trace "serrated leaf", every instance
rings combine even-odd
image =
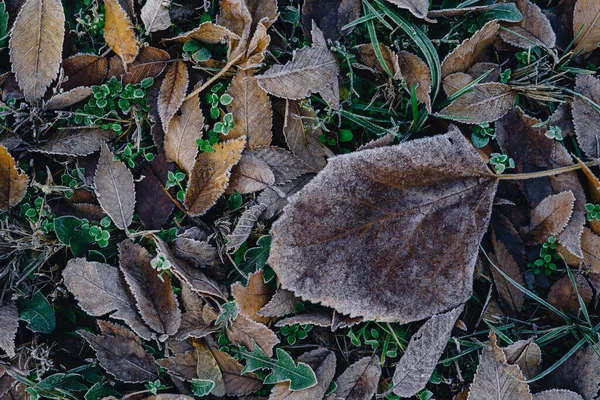
[[[15,356],[15,340],[19,324],[19,316],[16,302],[10,300],[0,304],[0,326],[2,326],[2,330],[0,330],[0,349],[4,350],[11,359]]]
[[[195,96],[183,102],[180,110],[180,114],[173,117],[170,122],[164,137],[164,149],[168,160],[176,162],[177,166],[189,175],[193,167],[198,150],[197,140],[202,138],[202,129],[204,125],[204,118],[202,112],[199,107],[199,101],[198,96]]]
[[[600,388],[600,360],[594,348],[587,346],[579,350],[550,375],[551,387],[568,389],[577,392],[586,400],[591,400],[595,398]]]
[[[445,77],[442,83],[444,92],[450,97],[473,81],[473,78],[469,74],[461,72],[455,72]]]
[[[495,121],[503,116],[515,106],[516,94],[510,86],[499,83],[483,83],[474,85],[471,91],[464,94],[440,111],[437,115],[453,120],[468,124],[478,124]]]
[[[209,22],[202,22],[197,28],[165,40],[168,42],[184,43],[191,40],[194,40],[212,44],[225,43],[230,39],[240,40],[240,37],[225,27]]]
[[[41,99],[52,82],[58,75],[59,69],[62,59],[62,52],[65,29],[65,18],[62,3],[58,0],[27,0],[23,5],[14,22],[9,43],[11,64],[16,79],[27,101],[32,104]]]
[[[25,194],[29,183],[29,176],[17,168],[15,161],[5,147],[0,145],[0,212],[5,211],[19,203]]]
[[[183,61],[175,61],[167,70],[161,84],[157,101],[158,107],[158,111],[162,124],[163,130],[167,132],[172,119],[183,103],[189,82],[187,67]]]
[[[174,207],[174,203],[171,199],[165,192],[164,186],[168,179],[168,173],[173,171],[174,167],[173,163],[167,162],[163,151],[157,154],[152,162],[144,168],[142,174],[144,178],[136,183],[136,190],[138,199],[136,203],[136,210],[141,221],[147,229],[159,229],[168,219]]]
[[[216,151],[209,153],[201,153],[197,158],[192,169],[188,186],[185,196],[184,203],[190,215],[195,216],[203,215],[207,210],[211,208],[225,191],[228,185],[231,168],[240,160],[242,152],[245,146],[245,138],[239,138],[216,144],[213,148]]]
[[[429,0],[386,0],[389,2],[399,7],[399,8],[406,9],[412,13],[416,17],[421,19],[426,18],[429,8]]]
[[[209,349],[216,361],[222,373],[227,395],[230,396],[240,396],[254,392],[261,388],[263,383],[254,373],[243,373],[243,368],[236,359],[228,354],[223,352],[216,348],[214,343],[209,342]]]
[[[237,223],[233,231],[230,235],[227,235],[227,251],[236,251],[247,239],[250,235],[255,223],[257,222],[259,217],[266,208],[265,204],[257,204],[244,211]]]
[[[51,110],[58,110],[62,109],[67,108],[86,99],[90,96],[92,92],[90,87],[78,87],[68,91],[64,92],[56,95],[49,99],[44,105],[45,108]]]
[[[533,394],[533,399],[536,400],[583,400],[583,398],[578,394],[574,392],[568,390],[558,389],[551,389],[553,390],[548,390],[541,392]]]
[[[267,208],[263,213],[262,218],[267,219],[271,219],[283,209],[288,203],[288,198],[304,187],[315,176],[312,174],[305,174],[290,182],[282,185],[273,186],[266,189],[259,195],[257,201],[262,204],[266,204]]]
[[[516,314],[520,312],[524,302],[524,293],[518,288],[511,283],[501,274],[495,268],[490,267],[498,293],[505,307]],[[496,257],[495,265],[503,272],[518,283],[524,285],[523,275],[520,270],[515,260],[511,254],[506,248],[503,243],[497,240],[495,233],[492,236],[492,242]]]
[[[198,377],[197,370],[198,361],[197,350],[192,350],[184,353],[179,353],[167,358],[156,360],[156,363],[170,372],[180,376],[187,380],[191,380]]]
[[[159,278],[158,273],[151,265],[152,256],[142,247],[127,239],[119,244],[119,257],[121,269],[135,299],[138,310],[146,324],[161,335],[174,335],[180,327],[181,315],[178,302],[172,290],[169,275],[164,275]]]
[[[600,157],[600,146],[597,145],[600,138],[600,134],[596,128],[600,122],[600,111],[590,104],[589,100],[597,104],[600,102],[600,80],[590,75],[577,75],[576,82],[575,91],[588,99],[587,101],[578,96],[574,96],[572,106],[573,122],[578,143],[582,151],[590,158],[596,158]]]
[[[562,232],[567,225],[572,215],[575,201],[575,198],[572,191],[567,191],[549,196],[543,200],[532,210],[530,223],[528,227],[524,227],[521,231],[521,233],[525,243],[531,245],[544,243],[550,236],[556,236]]]
[[[388,321],[407,322],[423,319],[458,306],[470,297],[472,274],[481,238],[486,230],[497,183],[484,162],[461,133],[452,127],[450,133],[399,145],[361,151],[333,158],[324,170],[292,198],[283,215],[272,227],[273,242],[268,263],[275,271],[283,287],[306,300],[315,301],[348,315]],[[440,251],[453,257],[438,258]],[[392,233],[399,231],[406,232],[401,237]],[[408,275],[420,279],[405,279]],[[421,154],[417,161],[413,154]],[[418,181],[418,190],[413,186]]]
[[[123,84],[137,84],[150,77],[154,78],[160,75],[166,67],[167,63],[170,59],[170,55],[165,51],[151,46],[147,46],[140,49],[139,53],[133,62],[127,66],[127,71],[123,75]]]
[[[213,325],[215,318],[212,309],[201,300],[200,296],[191,289],[190,285],[184,284],[181,288],[181,298],[186,312],[182,314],[181,323],[178,332],[173,338],[177,340],[185,340],[190,337],[198,338],[202,338],[212,333],[215,329]]]
[[[272,372],[266,376],[263,382],[266,384],[273,384],[281,382],[289,382],[289,388],[292,392],[310,388],[317,384],[317,379],[315,374],[311,367],[306,364],[301,362],[295,363],[290,354],[280,348],[276,349],[276,360],[272,359],[266,355],[264,351],[255,343],[252,352],[240,352],[244,357],[246,361],[246,365],[241,373],[251,372],[263,369],[268,369]]]
[[[263,324],[254,321],[242,314],[238,314],[236,318],[232,321],[231,325],[227,331],[227,336],[232,343],[239,344],[244,346],[249,349],[256,348],[256,343],[264,350],[268,356],[272,356],[274,346],[278,344],[279,340],[273,331]]]
[[[76,258],[68,261],[67,265],[62,274],[66,288],[75,296],[81,309],[90,315],[98,317],[109,314],[110,318],[121,320],[127,323],[138,335],[147,340],[151,339],[152,333],[137,313],[134,303],[134,299],[129,296],[128,292],[121,279],[118,269],[107,264],[87,261],[83,258]]]
[[[104,0],[105,10],[104,38],[106,43],[123,61],[126,64],[132,63],[138,55],[140,49],[135,37],[134,28],[126,12],[117,0]]]
[[[315,171],[310,167],[301,159],[289,151],[276,146],[267,146],[250,150],[249,152],[264,161],[269,167],[273,173],[276,185],[284,184],[291,181],[301,175]]]
[[[337,388],[334,393],[334,399],[355,400],[368,400],[373,398],[377,391],[381,370],[378,357],[375,355],[371,357],[365,357],[359,360],[346,369],[336,380]]]
[[[463,310],[463,306],[462,306],[443,314],[439,314],[434,316],[426,322],[412,337],[402,357],[395,370],[393,380],[393,392],[402,397],[412,397],[425,387],[429,380],[443,352],[447,345],[456,321]]]
[[[66,155],[73,156],[85,156],[98,151],[103,143],[114,138],[117,134],[110,130],[106,130],[95,128],[81,128],[74,130],[61,130],[49,137],[48,141],[36,147],[34,151],[50,154]]]
[[[517,47],[526,48],[541,46],[551,49],[556,45],[556,36],[548,19],[539,7],[528,0],[515,0],[515,4],[523,16],[522,21],[515,23],[502,23],[503,28],[500,32],[500,37],[505,41]]]
[[[300,299],[296,297],[293,292],[279,288],[269,301],[261,308],[257,311],[257,315],[265,317],[281,317],[295,312],[295,304]]]
[[[171,25],[171,21],[168,8],[170,1],[166,0],[147,0],[141,10],[141,15],[140,15],[146,29],[146,34],[157,31],[168,29]]]
[[[269,301],[273,295],[274,290],[264,282],[264,270],[259,271],[248,276],[248,282],[245,287],[239,282],[234,283],[231,287],[231,292],[236,302],[241,313],[245,315],[249,318],[257,322],[264,323],[268,323],[270,318],[260,316],[256,313],[264,307]]]
[[[135,188],[132,174],[123,162],[114,160],[113,155],[106,144],[102,144],[98,164],[94,178],[95,192],[102,209],[108,214],[119,229],[125,230],[131,224],[135,207]]]
[[[286,326],[299,324],[304,325],[308,324],[323,327],[328,327],[332,325],[333,315],[333,311],[326,309],[322,309],[320,310],[312,311],[305,313],[300,314],[296,314],[280,320],[274,325],[278,327]]]
[[[227,190],[228,194],[236,191],[241,194],[246,194],[255,192],[266,188],[275,184],[275,176],[269,165],[263,160],[248,151],[244,151],[240,160],[232,169],[230,180]]]
[[[525,378],[531,379],[538,375],[541,369],[542,355],[540,347],[531,339],[527,340],[520,340],[502,349],[506,357],[508,364],[514,364],[518,365]]]
[[[427,110],[431,113],[431,101],[430,96],[432,80],[431,79],[431,73],[426,63],[414,54],[404,51],[397,52],[397,57],[400,70],[400,74],[405,80],[409,88],[414,87],[417,99],[422,103],[426,105]]]
[[[585,54],[593,51],[598,48],[600,41],[600,4],[594,0],[577,0],[575,4],[573,15],[573,34],[575,38],[575,43],[574,54]]]
[[[65,75],[69,79],[61,85],[66,91],[81,86],[92,86],[101,84],[105,77],[107,72],[108,65],[107,58],[91,54],[86,54],[80,53],[63,60],[62,65]]]

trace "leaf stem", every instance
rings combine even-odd
[[[584,167],[582,166],[592,167],[600,165],[600,159],[596,159],[591,161],[579,164],[572,165],[548,170],[528,173],[508,174],[504,174],[500,175],[494,174],[492,176],[499,180],[524,180],[558,175],[564,173],[578,170]]]
[[[188,95],[184,99],[184,101],[189,99],[197,95],[209,86],[215,81],[219,78],[231,68],[242,56],[245,52],[241,52],[241,53],[228,62],[221,70],[214,75],[202,85],[193,91]]]

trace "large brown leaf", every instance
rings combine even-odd
[[[250,70],[245,71],[243,70],[236,74],[229,87],[227,93],[234,99],[227,107],[228,112],[232,112],[234,119],[234,127],[230,131],[226,138],[235,138],[246,136],[247,140],[247,147],[251,149],[257,147],[270,145],[272,138],[272,120],[273,114],[269,97],[265,91],[261,89]]]
[[[576,36],[574,54],[581,53],[583,54],[591,52],[598,48],[600,40],[600,3],[594,0],[576,0],[573,16],[573,34]]]
[[[62,59],[62,50],[65,30],[64,26],[65,22],[64,10],[60,0],[27,0],[23,5],[14,23],[9,43],[11,64],[17,81],[28,103],[34,103],[41,99],[52,82],[57,77]]]
[[[23,172],[16,167],[15,161],[5,147],[0,145],[0,212],[5,211],[19,203],[25,194],[29,181],[29,177]]]
[[[175,61],[167,70],[161,84],[157,101],[158,107],[158,112],[162,123],[163,131],[168,131],[171,120],[183,103],[189,82],[187,67],[183,61]]]
[[[283,215],[272,227],[273,242],[268,263],[276,272],[284,288],[292,290],[303,299],[321,303],[345,314],[380,320],[406,322],[418,320],[447,311],[460,305],[470,297],[472,288],[472,275],[480,241],[487,227],[497,182],[482,160],[462,134],[453,127],[449,133],[394,146],[367,150],[333,158],[324,170],[292,198]],[[438,257],[442,252],[448,257]]]
[[[138,310],[144,321],[155,331],[163,335],[174,335],[178,330],[181,320],[181,312],[179,308],[177,299],[173,293],[169,277],[165,275],[160,277],[151,264],[152,257],[144,248],[127,239],[119,244],[119,256],[121,269],[135,299]]]
[[[119,270],[107,264],[96,262],[88,262],[83,257],[69,260],[66,267],[62,273],[65,285],[77,300],[80,308],[90,315],[98,317],[109,314],[110,318],[122,320],[127,323],[138,335],[147,340],[151,339],[153,334],[137,313],[133,298],[129,294],[119,274]]]
[[[7,301],[3,303],[0,303],[0,326],[2,326],[2,330],[0,330],[0,349],[4,350],[11,359],[15,356],[15,340],[19,324],[19,316],[16,302],[12,301]]]
[[[185,194],[184,203],[190,215],[197,216],[204,214],[207,210],[211,208],[225,191],[228,185],[231,168],[240,160],[242,152],[245,146],[245,138],[239,138],[230,140],[226,142],[219,143],[214,146],[215,151],[210,153],[203,152],[197,157],[190,175],[189,185]]]
[[[556,43],[556,36],[548,19],[542,12],[540,8],[528,0],[515,0],[515,4],[523,16],[522,21],[515,23],[503,23],[503,28],[500,32],[501,38],[514,46],[522,48],[528,48],[538,46],[542,46],[552,50]]]
[[[202,138],[202,129],[204,125],[204,117],[199,107],[199,100],[198,96],[194,96],[183,102],[180,110],[180,114],[173,117],[170,122],[168,128],[165,132],[164,141],[165,154],[170,161],[174,161],[178,166],[182,170],[189,174],[193,167],[198,151],[196,140]]]
[[[104,0],[105,10],[105,17],[104,36],[106,43],[123,61],[126,64],[132,63],[138,55],[140,49],[135,37],[134,28],[127,13],[120,4],[118,0]]]
[[[99,202],[104,211],[108,214],[119,229],[125,230],[131,224],[135,207],[135,188],[132,174],[122,161],[113,160],[113,155],[105,143],[101,147],[100,156],[94,178],[95,191]]]
[[[336,381],[337,387],[334,393],[334,400],[371,400],[376,393],[381,373],[381,369],[378,356],[375,355],[371,357],[365,357],[354,363],[339,376]]]
[[[389,2],[401,8],[409,10],[413,15],[417,17],[422,19],[427,17],[427,15],[429,8],[429,0],[386,0]]]
[[[514,103],[516,99],[516,95],[510,86],[500,83],[484,83],[473,86],[472,91],[466,93],[461,96],[439,112],[440,116],[467,124],[478,124],[495,121],[503,116],[514,107]]]
[[[533,394],[533,399],[536,400],[583,400],[583,398],[578,394],[574,392],[568,390],[558,389],[554,389],[552,390],[548,390],[541,392]]]
[[[65,75],[69,79],[61,85],[66,91],[80,86],[91,86],[101,84],[106,76],[108,65],[107,58],[91,54],[86,54],[80,53],[63,60],[62,65]]]
[[[596,158],[600,157],[600,133],[597,128],[600,123],[600,112],[589,103],[589,100],[597,104],[600,102],[600,80],[590,75],[578,75],[576,79],[575,91],[589,99],[587,101],[578,96],[574,96],[572,107],[573,122],[578,143],[581,149],[590,158]]]

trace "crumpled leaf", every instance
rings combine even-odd
[[[91,87],[78,87],[71,90],[55,95],[47,101],[44,105],[45,108],[49,110],[58,110],[62,109],[67,108],[88,98],[92,94]]]
[[[132,63],[138,55],[140,49],[135,37],[134,28],[126,12],[120,4],[118,0],[104,0],[105,10],[105,17],[104,36],[106,43],[123,61],[126,64]]]
[[[551,389],[553,390],[548,390],[541,392],[533,394],[533,399],[536,400],[583,400],[583,398],[578,394],[574,392],[568,390],[556,389]]]
[[[585,54],[596,50],[600,41],[600,23],[598,23],[600,16],[600,5],[597,1],[591,0],[577,0],[575,4],[573,15],[573,34],[575,37],[575,43],[574,54]]]
[[[268,302],[261,308],[257,311],[257,315],[264,317],[281,317],[295,312],[295,304],[300,299],[296,297],[293,292],[279,288]]]
[[[263,74],[255,77],[261,88],[270,94],[279,97],[292,100],[299,100],[307,97],[312,93],[316,93],[321,89],[332,83],[337,77],[339,73],[339,69],[336,58],[329,49],[321,47],[306,47],[299,50],[294,50],[292,61],[282,65],[277,64],[273,66]]]
[[[114,334],[107,334],[95,335],[86,331],[80,330],[76,332],[85,339],[95,351],[100,365],[109,373],[121,381],[131,383],[153,381],[158,377],[158,371],[155,365],[154,357],[146,352],[140,343],[127,334],[117,334],[117,332],[110,332]]]
[[[28,186],[29,176],[16,167],[15,161],[5,147],[0,145],[0,212],[5,211],[19,203],[25,194]]]
[[[587,346],[579,350],[574,354],[550,375],[551,387],[571,390],[581,395],[584,400],[594,400],[600,388],[600,358],[592,347]]]
[[[231,103],[226,106],[228,112],[232,113],[234,122],[234,126],[228,133],[227,138],[237,138],[246,136],[247,140],[247,147],[250,149],[262,146],[267,146],[271,144],[272,136],[272,119],[273,115],[272,111],[271,102],[266,92],[260,87],[251,70],[241,70],[236,74],[226,92],[233,98]]]
[[[158,273],[151,265],[152,256],[142,247],[134,243],[129,238],[119,244],[119,257],[121,269],[135,299],[139,313],[148,326],[160,334],[167,335],[174,335],[178,330],[181,320],[181,313],[177,299],[172,290],[169,275],[164,275],[159,278]]]
[[[213,147],[215,151],[210,153],[203,152],[197,157],[190,175],[188,187],[185,194],[184,203],[190,215],[195,216],[203,215],[209,209],[213,206],[218,199],[225,191],[228,185],[231,168],[240,160],[242,152],[245,146],[245,138],[239,138],[216,144]]]
[[[538,46],[542,46],[550,49],[554,48],[556,41],[556,36],[548,19],[543,13],[539,7],[528,0],[515,0],[515,4],[523,16],[522,21],[515,23],[502,23],[504,28],[500,32],[500,37],[505,41],[514,46],[522,48],[528,48]]]
[[[543,200],[532,210],[531,219],[529,226],[522,229],[521,233],[525,243],[531,245],[544,243],[550,236],[556,236],[564,230],[570,219],[574,209],[575,198],[572,191],[566,191],[549,196]]]
[[[170,0],[147,0],[141,10],[141,15],[140,15],[146,29],[146,35],[152,32],[168,29],[171,25],[171,21],[168,8],[167,8],[170,4]]]
[[[78,53],[62,61],[62,67],[64,71],[64,75],[69,79],[63,83],[62,86],[64,90],[69,90],[81,86],[92,86],[101,84],[105,77],[107,72],[108,65],[107,58],[91,54]]]
[[[363,358],[353,364],[342,373],[336,380],[337,388],[334,393],[334,400],[368,400],[373,398],[377,391],[377,388],[381,374],[381,369],[378,356],[374,355],[375,356]]]
[[[231,291],[240,312],[256,322],[265,323],[269,322],[270,318],[258,315],[257,312],[263,308],[269,301],[275,291],[264,282],[264,270],[260,270],[248,276],[248,282],[245,287],[239,282],[235,282],[231,287]]]
[[[19,317],[16,302],[12,301],[7,301],[3,303],[0,303],[0,326],[2,326],[2,330],[0,332],[0,349],[4,350],[11,359],[15,356],[15,340],[19,324]]]
[[[520,312],[524,302],[524,293],[505,278],[492,265],[491,270],[496,288],[504,306],[514,313]],[[492,243],[494,248],[496,259],[496,266],[503,272],[518,283],[524,286],[524,281],[523,276],[515,260],[512,255],[507,249],[501,241],[497,240],[495,233],[492,236]]]
[[[232,233],[227,236],[228,243],[227,244],[227,251],[234,252],[248,239],[255,224],[266,207],[264,204],[257,204],[244,211],[237,223]]]
[[[583,99],[578,96],[574,96],[572,108],[573,122],[578,143],[582,151],[590,158],[596,158],[600,157],[600,134],[596,128],[600,122],[600,111],[596,110],[589,102]],[[600,80],[590,75],[582,75],[576,76],[576,85],[574,90],[597,104],[600,102]]]
[[[412,13],[415,17],[423,19],[427,17],[428,10],[429,10],[429,0],[386,0],[389,2],[399,7],[399,8],[406,9]]]
[[[175,61],[167,70],[161,84],[157,101],[158,107],[158,111],[162,124],[163,130],[167,133],[172,118],[182,105],[184,100],[187,89],[189,83],[187,67],[183,61]]]
[[[483,83],[474,85],[471,91],[464,94],[440,111],[437,115],[467,124],[478,124],[495,121],[503,116],[515,106],[516,94],[510,86],[500,83]]]
[[[251,350],[256,348],[256,345],[260,346],[269,357],[272,356],[274,346],[278,344],[279,340],[274,332],[269,329],[266,325],[254,321],[242,314],[238,314],[227,331],[227,336],[232,343],[238,344],[242,345]]]
[[[131,224],[135,207],[135,188],[132,174],[122,161],[113,160],[113,155],[106,144],[102,143],[101,146],[100,156],[94,178],[95,192],[102,209],[108,214],[119,229],[125,230]]]
[[[9,43],[12,71],[28,103],[33,104],[43,97],[53,80],[57,77],[62,59],[62,51],[65,32],[65,17],[62,2],[58,0],[27,0],[21,8],[14,22]]]
[[[298,357],[298,362],[306,363],[314,371],[317,378],[317,385],[301,391],[289,391],[289,383],[285,382],[279,383],[273,387],[269,400],[322,400],[332,381],[335,373],[336,365],[336,359],[334,351],[321,347],[305,353]]]
[[[447,345],[456,321],[463,310],[463,306],[462,306],[443,314],[439,314],[434,316],[426,322],[412,337],[406,349],[395,370],[393,380],[393,392],[402,397],[411,397],[423,389],[428,382],[443,352]]]
[[[266,188],[275,184],[275,176],[269,165],[261,159],[248,151],[244,151],[240,160],[232,169],[229,185],[226,192],[231,193],[235,191],[241,194],[246,194],[255,192]]]
[[[198,151],[198,146],[195,141],[202,138],[202,129],[204,125],[204,117],[199,107],[199,100],[198,96],[194,96],[189,99],[184,101],[180,110],[180,114],[173,117],[170,122],[168,128],[165,132],[164,141],[164,148],[167,159],[176,163],[180,169],[189,174],[193,167]]]
[[[116,135],[114,131],[95,128],[81,128],[73,130],[61,130],[49,137],[48,141],[36,147],[34,151],[50,154],[66,155],[73,156],[85,156],[93,153],[99,150],[102,144],[109,140],[113,139]]]
[[[482,51],[493,43],[500,26],[497,21],[490,21],[483,26],[479,31],[475,32],[471,38],[465,40],[444,59],[441,66],[442,78],[446,78],[447,76],[457,72],[466,72],[473,64]]]
[[[121,279],[118,269],[107,264],[87,261],[83,258],[76,258],[68,261],[67,265],[62,274],[66,287],[76,298],[80,308],[90,315],[98,317],[109,314],[110,318],[121,320],[127,323],[138,335],[147,340],[151,339],[153,334],[137,313],[133,298],[129,297],[128,290]]]
[[[481,238],[487,227],[497,183],[478,154],[460,132],[453,127],[449,133],[398,145],[362,151],[333,158],[324,170],[292,198],[283,215],[272,227],[273,242],[268,263],[275,271],[283,287],[306,300],[320,303],[350,316],[406,323],[435,315],[456,307],[471,296],[472,274]],[[440,251],[453,256],[439,258]],[[399,231],[405,232],[401,237],[392,233]],[[422,155],[417,161],[414,157],[415,153]],[[451,232],[445,226],[454,226]]]
[[[414,54],[404,51],[397,52],[397,57],[401,75],[405,80],[409,88],[416,87],[415,92],[417,99],[422,103],[426,105],[427,110],[431,113],[431,101],[430,97],[431,87],[431,73],[426,63]]]

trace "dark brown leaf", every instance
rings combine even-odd
[[[133,62],[127,66],[127,71],[123,77],[123,84],[138,84],[143,80],[150,77],[154,78],[160,75],[166,67],[167,63],[170,59],[170,55],[166,51],[153,47],[148,46],[140,49],[139,53]]]
[[[551,49],[556,45],[556,36],[548,19],[543,13],[539,7],[528,0],[515,0],[515,4],[523,16],[523,19],[517,23],[502,23],[503,28],[500,32],[500,35],[503,40],[517,47],[526,48],[541,46]]]
[[[171,199],[165,192],[164,186],[168,179],[168,172],[173,171],[174,167],[172,163],[166,161],[165,153],[161,151],[157,154],[152,162],[145,167],[142,173],[144,178],[136,183],[136,191],[138,195],[138,200],[136,204],[136,210],[141,221],[147,229],[151,230],[158,229],[166,222],[174,207],[174,203]]]
[[[91,54],[86,54],[80,53],[63,60],[62,65],[65,75],[68,79],[62,86],[64,90],[69,90],[81,86],[92,86],[101,84],[106,76],[108,65],[107,58]]]
[[[504,304],[509,310],[516,314],[520,312],[524,302],[524,293],[512,284],[492,266],[491,270],[498,293]],[[495,265],[503,272],[518,283],[524,286],[524,279],[518,265],[512,255],[506,248],[503,243],[497,240],[495,233],[492,237],[492,241],[496,257],[496,261]]]
[[[581,149],[590,158],[596,158],[600,157],[600,134],[597,128],[600,123],[600,112],[588,101],[590,100],[596,104],[600,101],[600,80],[590,75],[578,75],[576,79],[575,91],[589,100],[585,100],[578,96],[574,96],[572,106],[573,122],[578,143]]]
[[[92,94],[91,87],[78,87],[71,90],[55,95],[47,101],[44,105],[45,108],[49,110],[59,110],[70,107],[88,98]]]
[[[372,357],[365,357],[353,364],[340,375],[336,380],[337,388],[334,393],[334,400],[371,400],[376,393],[379,380],[381,373],[381,368],[379,364],[379,359],[376,355]]]
[[[600,388],[600,358],[592,347],[587,346],[579,350],[557,369],[552,373],[551,378],[552,387],[572,390],[578,393],[586,400],[591,400],[595,399]]]

